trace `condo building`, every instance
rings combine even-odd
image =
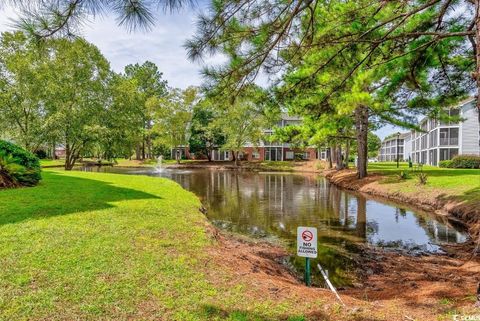
[[[459,116],[462,121],[456,122],[443,122],[433,118],[426,117],[421,120],[419,126],[422,131],[413,131],[409,133],[404,133],[400,135],[400,139],[397,139],[397,135],[393,135],[382,142],[379,159],[381,161],[396,161],[396,157],[397,153],[402,153],[400,160],[406,160],[410,159],[415,163],[426,164],[436,166],[443,160],[450,160],[457,155],[480,155],[480,130],[478,110],[475,105],[475,99],[471,98],[462,102],[458,105],[449,109],[449,116]]]
[[[317,151],[315,148],[311,147],[299,149],[300,148],[294,148],[291,144],[279,142],[271,141],[267,138],[273,134],[274,130],[273,128],[264,129],[264,135],[265,139],[256,146],[249,144],[245,145],[242,155],[242,159],[252,161],[258,160],[261,161],[265,160],[268,161],[277,161],[292,160],[300,158],[303,160],[316,159],[317,157]],[[281,120],[274,126],[281,128],[293,125],[301,125],[302,119],[298,117],[282,114]]]
[[[381,148],[379,152],[378,160],[383,162],[384,161],[400,161],[404,161],[405,143],[410,136],[410,133],[399,133],[395,134],[389,136],[385,138],[381,145]]]
[[[413,131],[411,134],[411,151],[410,155],[413,162],[437,166],[439,161],[448,160],[460,154],[467,155],[480,155],[480,130],[478,114],[474,99],[470,99],[449,110],[450,116],[459,116],[462,121],[458,122],[442,122],[435,119],[425,118],[420,122],[420,126],[423,132]]]

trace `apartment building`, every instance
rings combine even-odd
[[[466,154],[480,155],[480,130],[478,114],[474,98],[470,98],[449,109],[449,116],[459,116],[462,121],[458,122],[443,122],[433,118],[426,117],[421,120],[419,126],[422,130],[402,134],[399,140],[395,134],[382,142],[379,159],[381,161],[396,161],[396,153],[404,152],[400,160],[408,160],[409,158],[415,163],[419,163],[437,166],[439,161],[452,159],[455,155]]]
[[[409,131],[408,133],[403,133],[393,134],[387,137],[382,141],[381,146],[378,157],[379,161],[397,161],[397,159],[400,161],[404,161],[405,146],[407,141],[409,141],[410,135]]]
[[[459,116],[462,121],[458,122],[442,122],[436,119],[425,118],[419,123],[423,132],[413,131],[411,134],[411,149],[410,156],[414,162],[437,166],[440,161],[452,159],[456,155],[463,154],[480,155],[480,128],[479,124],[478,111],[475,105],[475,101],[473,98],[467,100],[452,108],[449,111],[450,116]]]
[[[294,148],[291,144],[271,141],[267,138],[273,134],[274,130],[272,126],[272,128],[263,129],[265,139],[256,146],[253,144],[246,144],[240,156],[242,160],[255,161],[278,161],[293,160],[300,157],[302,160],[317,159],[317,149],[308,147],[304,149]],[[283,127],[301,124],[302,119],[298,117],[282,114],[281,118],[275,126],[276,127]],[[212,160],[218,161],[231,160],[233,155],[228,151],[214,150]]]

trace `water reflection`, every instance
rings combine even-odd
[[[346,270],[349,266],[352,252],[360,244],[368,244],[385,247],[434,252],[440,251],[439,243],[456,243],[465,241],[465,236],[447,224],[423,214],[340,190],[321,177],[313,175],[202,170],[165,170],[159,174],[147,169],[140,170],[112,168],[105,168],[97,170],[135,174],[154,175],[168,177],[199,196],[208,211],[207,215],[210,220],[221,228],[258,237],[276,237],[289,242],[294,253],[297,226],[316,226],[319,233],[319,257],[322,264],[329,270],[333,280],[338,284],[347,283]],[[304,261],[292,256],[292,262],[300,268]]]

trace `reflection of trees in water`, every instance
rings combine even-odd
[[[361,196],[357,196],[357,210],[356,231],[356,235],[363,239],[366,239],[367,235],[366,234],[367,229],[366,228],[367,221],[366,208],[366,201],[365,197]]]
[[[172,178],[186,188],[199,195],[209,209],[208,216],[213,219],[232,222],[240,232],[262,231],[294,240],[297,226],[304,225],[318,226],[320,234],[330,238],[336,238],[347,239],[366,242],[369,235],[377,234],[379,229],[378,221],[367,220],[367,201],[364,196],[349,194],[328,183],[325,179],[306,175],[264,174],[256,174],[249,172],[215,171],[195,171],[184,174],[172,174]],[[417,225],[422,227],[433,240],[444,241],[462,241],[462,236],[454,230],[432,220],[427,220],[421,216],[416,216]],[[408,215],[405,209],[393,208],[395,218],[397,222]]]

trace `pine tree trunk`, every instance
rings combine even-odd
[[[334,156],[333,147],[330,147],[329,150],[329,155],[328,159],[329,163],[329,168],[332,169],[333,167],[333,158]]]
[[[480,0],[475,0],[475,50],[476,68],[474,74],[477,86],[477,91],[476,104],[478,115],[478,121],[480,126]],[[477,299],[476,306],[480,308],[480,283],[479,281],[477,291]]]
[[[480,125],[480,0],[475,0],[475,51],[476,67],[474,77],[476,81],[477,87],[477,94],[476,105],[478,113],[478,120]]]
[[[355,124],[356,128],[357,148],[357,154],[358,158],[357,163],[357,177],[361,179],[367,176],[367,165],[368,149],[367,145],[368,131],[368,107],[364,106],[360,106],[355,109]]]
[[[331,151],[332,161],[336,166],[337,162],[337,154],[336,149],[337,151],[337,146],[335,142],[333,145],[332,143]]]
[[[342,150],[341,144],[338,144],[336,150],[336,158],[335,156],[336,162],[336,169],[338,170],[342,170],[343,168]]]

